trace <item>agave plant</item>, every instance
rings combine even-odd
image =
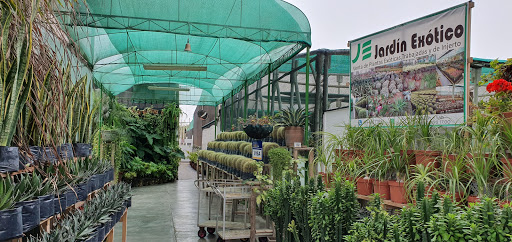
[[[14,203],[13,200],[12,196],[14,192],[14,186],[9,175],[8,179],[0,178],[0,211],[13,208]]]
[[[277,119],[279,124],[286,127],[301,127],[305,126],[306,113],[304,108],[300,108],[296,109],[292,106],[289,106],[288,109],[283,110],[279,113],[277,115]]]

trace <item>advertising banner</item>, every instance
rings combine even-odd
[[[385,123],[393,122],[397,124],[406,116],[426,114],[433,118],[432,125],[452,125],[465,123],[465,113],[467,78],[467,43],[469,31],[468,19],[469,3],[466,3],[362,38],[349,42],[351,55],[350,101],[351,113],[351,124],[357,126],[366,126],[372,123]],[[369,118],[373,122],[366,122]]]

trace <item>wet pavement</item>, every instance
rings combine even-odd
[[[132,207],[128,210],[127,241],[131,242],[148,241],[194,242],[217,241],[217,235],[207,235],[203,240],[198,237],[197,217],[198,201],[198,191],[194,184],[196,177],[196,171],[192,169],[188,162],[180,162],[179,173],[179,180],[172,183],[134,188],[132,190],[133,195],[132,202]],[[118,223],[115,229],[115,241],[121,241],[122,223]],[[201,214],[207,214],[205,208],[207,204],[207,199],[202,199]]]

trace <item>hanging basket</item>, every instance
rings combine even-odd
[[[271,125],[248,125],[244,127],[244,129],[245,133],[250,137],[254,139],[261,139],[265,138],[269,136],[273,129],[273,126]]]
[[[103,142],[113,142],[117,139],[118,135],[118,134],[117,130],[103,130],[101,134],[102,134],[102,138],[101,136]]]

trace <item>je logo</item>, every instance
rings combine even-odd
[[[369,40],[364,43],[363,44],[362,49],[363,47],[362,55],[363,53],[363,56],[362,60],[364,60],[370,57],[371,57],[371,40]],[[361,44],[359,43],[357,48],[357,52],[356,56],[352,61],[352,63],[356,63],[359,59],[361,47]]]

